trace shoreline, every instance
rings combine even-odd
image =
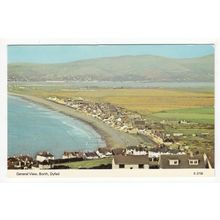
[[[115,129],[107,125],[101,121],[83,113],[76,111],[71,108],[70,107],[46,100],[47,99],[37,97],[14,93],[8,93],[8,95],[19,97],[26,100],[43,106],[47,108],[61,113],[72,118],[75,118],[91,126],[101,137],[104,141],[107,147],[115,148],[120,147],[125,147],[131,145],[137,145],[146,141],[150,142],[152,141],[147,138],[142,137],[139,135],[134,135],[122,132]]]

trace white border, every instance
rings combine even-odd
[[[62,178],[14,178],[7,178],[8,171],[7,173],[7,45],[31,45],[48,44],[46,45],[61,44],[65,45],[68,44],[136,44],[215,44],[215,100],[219,100],[218,97],[220,87],[217,87],[217,82],[219,82],[219,74],[216,73],[219,71],[219,40],[204,40],[200,39],[191,40],[193,39],[184,40],[168,39],[170,40],[164,39],[159,40],[157,39],[137,39],[133,40],[113,39],[110,40],[106,39],[61,39],[8,39],[6,40],[0,40],[0,71],[1,75],[0,77],[1,83],[0,93],[1,95],[0,100],[2,104],[1,110],[0,121],[3,125],[0,130],[1,132],[1,137],[0,144],[1,142],[0,155],[0,165],[3,169],[0,173],[0,181],[9,182],[64,182],[99,181],[127,181],[131,181],[170,182],[177,182],[181,181],[199,182],[204,181],[211,182],[220,181],[219,162],[219,150],[217,147],[219,144],[218,131],[220,131],[218,122],[220,118],[220,110],[219,105],[217,101],[215,103],[215,177],[156,177],[150,177],[135,175],[137,177],[133,178],[127,177],[128,176],[114,178],[110,177],[100,177],[98,174],[97,177],[92,176],[93,170],[90,177],[76,177],[72,176],[67,178],[66,177]]]
[[[99,38],[94,39],[88,38],[75,39],[71,39],[65,38],[67,39],[2,39],[2,42],[7,45],[20,45],[24,44],[25,45],[29,44],[33,45],[34,44],[38,45],[39,44],[46,44],[50,45],[53,44],[70,44],[74,45],[83,44],[214,44],[216,45],[219,39],[186,39],[182,40],[174,39],[152,39],[140,38],[131,40],[129,39],[122,39],[118,38],[112,39],[97,39]]]
[[[215,44],[215,163],[216,177],[220,179],[220,148],[219,150],[220,142],[220,104],[219,99],[220,101],[220,85],[219,87],[220,79],[220,39],[217,40]]]
[[[5,177],[7,173],[7,49],[6,44],[0,40],[0,181],[4,180]]]

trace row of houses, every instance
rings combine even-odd
[[[163,144],[162,131],[155,131],[147,127],[146,121],[142,117],[141,115],[134,112],[129,111],[121,107],[113,105],[110,103],[98,103],[85,100],[81,98],[75,99],[62,99],[55,97],[48,97],[47,100],[55,102],[59,104],[65,105],[77,111],[79,111],[98,119],[101,120],[108,125],[116,129],[127,133],[136,134],[140,134],[145,135],[149,137],[158,144]]]
[[[96,151],[90,152],[81,152],[77,151],[73,152],[64,152],[63,156],[62,154],[62,159],[63,159],[80,158],[88,160],[93,159],[103,158],[107,157],[112,156],[112,149],[107,147],[102,147],[98,148]]]
[[[53,168],[55,164],[59,164],[61,163],[78,161],[85,160],[90,160],[108,157],[113,155],[112,154],[112,150],[109,148],[98,148],[96,151],[92,152],[82,152],[78,151],[70,152],[64,152],[61,159],[55,159],[54,155],[49,152],[43,151],[45,152],[40,152],[36,155],[35,159],[32,157],[28,155],[23,155],[13,156],[8,158],[8,169],[49,169]]]
[[[188,154],[178,149],[171,149],[166,146],[160,146],[162,147],[148,149],[147,147],[139,145],[141,146],[130,146],[126,148],[116,148],[112,149],[107,147],[103,148],[98,148],[97,151],[91,152],[64,152],[63,156],[59,159],[55,159],[51,153],[47,152],[41,152],[37,154],[35,159],[29,156],[19,155],[21,156],[8,157],[8,169],[50,169],[54,168],[58,164],[64,164],[70,162],[98,159],[108,157],[112,158],[112,169],[153,169],[153,168],[169,169],[204,168],[211,168],[211,166],[206,155],[204,153],[203,155],[197,154],[199,155]]]

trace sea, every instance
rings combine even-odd
[[[54,154],[55,158],[60,158],[64,151],[92,151],[101,146],[105,146],[105,142],[97,132],[89,125],[79,120],[49,109],[43,106],[30,102],[18,97],[13,96],[9,96],[8,101],[8,155],[10,156],[22,154],[34,156],[39,152],[43,151],[47,151]]]

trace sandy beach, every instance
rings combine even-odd
[[[151,141],[146,137],[145,137],[138,135],[134,135],[122,132],[115,129],[107,125],[101,121],[97,119],[83,113],[76,111],[73,109],[69,107],[52,102],[42,98],[31,96],[19,94],[11,93],[8,95],[17,96],[27,100],[44,106],[50,109],[57,111],[66,115],[72,117],[76,118],[88,124],[94,128],[102,137],[105,141],[107,146],[114,148],[119,147],[123,147],[127,146],[136,145],[147,141],[147,142],[151,143]]]

